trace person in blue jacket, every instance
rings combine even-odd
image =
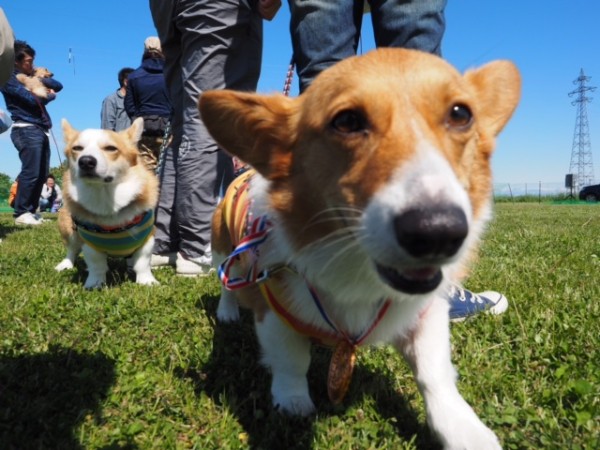
[[[25,88],[17,79],[16,75],[20,73],[32,76],[34,71],[35,50],[23,40],[14,40],[14,72],[1,90],[4,97],[7,109],[11,116],[13,124],[11,132],[11,140],[18,151],[21,162],[21,170],[18,176],[19,184],[14,206],[14,216],[16,225],[39,225],[42,219],[36,214],[42,189],[49,173],[50,155],[49,131],[53,125],[45,106],[56,98],[56,93],[63,89],[63,84],[52,78],[41,78],[42,82],[47,89],[47,95],[43,97],[38,97]]]
[[[161,49],[160,40],[152,35],[145,40],[141,66],[129,74],[124,102],[125,110],[132,121],[139,117],[144,118],[144,131],[139,143],[139,148],[146,164],[150,169],[154,169],[158,160],[165,130],[170,118],[172,109],[165,81],[164,74],[165,59]]]

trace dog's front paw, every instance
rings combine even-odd
[[[160,284],[151,273],[149,274],[137,274],[136,277],[136,282],[137,284],[146,285],[156,285]]]
[[[216,313],[218,320],[223,323],[229,323],[238,321],[240,318],[239,306],[235,297],[231,292],[223,290],[218,305]]]
[[[313,413],[316,409],[310,397],[308,387],[308,383],[305,375],[298,374],[297,376],[286,374],[285,375],[274,371],[273,376],[271,390],[273,404],[276,409],[286,414],[297,416],[307,416]]]
[[[502,448],[495,434],[481,422],[477,424],[469,424],[467,427],[464,422],[457,426],[450,436],[446,435],[442,442],[445,450],[501,450]]]
[[[65,258],[56,266],[55,265],[55,270],[60,272],[66,270],[71,269],[74,267],[73,263],[69,259]]]
[[[501,450],[501,446],[495,434],[489,428],[485,426],[467,403],[463,401],[465,405],[454,405],[454,408],[449,408],[446,412],[445,418],[441,420],[432,420],[430,424],[446,450],[454,449],[475,450]]]
[[[102,289],[106,284],[106,280],[104,278],[94,277],[91,275],[89,275],[84,285],[84,288],[88,290],[98,289]]]
[[[273,404],[275,409],[285,414],[303,417],[310,415],[316,411],[314,404],[308,395],[284,395],[277,398],[273,395]]]

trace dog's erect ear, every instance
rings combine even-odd
[[[130,141],[134,146],[137,145],[141,137],[142,133],[144,129],[144,118],[139,117],[134,120],[130,127],[124,131]]]
[[[230,154],[249,164],[265,177],[270,179],[287,175],[291,159],[291,143],[294,138],[293,128],[290,124],[294,113],[297,99],[291,99],[279,94],[267,96],[263,95],[225,90],[205,92],[200,96],[199,109],[204,123],[210,133],[219,145]]]
[[[512,62],[499,60],[487,64],[477,69],[470,70],[465,73],[465,78],[473,87],[477,96],[479,106],[480,118],[487,130],[494,136],[498,135],[510,118],[516,108],[520,98],[521,80],[518,70]]]
[[[67,144],[68,144],[78,132],[75,130],[65,118],[63,118],[61,122],[61,125],[63,133],[63,139],[66,145]]]

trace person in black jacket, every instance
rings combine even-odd
[[[146,164],[151,170],[155,170],[163,142],[163,138],[172,110],[163,73],[165,61],[161,48],[159,39],[155,37],[148,37],[145,41],[141,66],[129,74],[126,94],[124,101],[125,110],[132,121],[139,117],[144,118],[144,131],[139,143],[140,151]]]

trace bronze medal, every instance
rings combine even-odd
[[[331,402],[336,405],[342,402],[346,394],[350,384],[354,367],[356,356],[355,352],[356,346],[346,341],[341,341],[335,348],[330,363],[328,375],[328,395]]]

